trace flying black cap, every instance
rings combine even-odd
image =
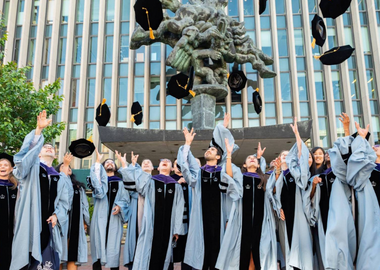
[[[150,32],[150,38],[155,39],[153,32],[153,30],[157,30],[160,24],[163,19],[163,14],[161,1],[157,0],[137,0],[134,6],[135,14],[137,23],[145,30]]]
[[[355,49],[353,48],[349,45],[344,45],[346,46],[335,47],[327,51],[326,52],[319,56],[314,56],[314,58],[318,60],[318,59],[325,65],[335,65],[340,64],[346,60],[351,56]]]
[[[254,108],[257,114],[260,114],[262,110],[262,102],[261,98],[259,94],[259,88],[257,88],[253,93],[252,99],[253,101]]]
[[[74,156],[81,159],[90,156],[95,150],[95,146],[91,140],[87,140],[83,138],[76,140],[71,142],[71,146],[70,144],[69,149],[73,156]]]
[[[262,12],[263,14],[266,8],[266,4],[267,0],[260,0],[259,3],[259,13],[261,16]]]
[[[352,0],[321,0],[319,6],[322,12],[324,18],[330,18],[335,19],[341,15],[346,12],[346,10],[350,7],[351,1]]]
[[[314,39],[312,45],[313,49],[315,47],[315,43],[316,44],[321,47],[324,45],[326,38],[326,27],[324,22],[323,19],[316,14],[313,19],[312,22],[312,34]]]
[[[96,112],[96,116],[95,118],[99,125],[100,126],[106,126],[108,123],[110,119],[111,114],[109,108],[107,104],[105,104],[106,100],[107,99],[103,99],[101,104],[97,107]]]
[[[139,102],[137,101],[135,101],[132,106],[131,109],[131,113],[132,115],[130,120],[136,124],[136,125],[140,125],[142,122],[143,115],[142,108]]]
[[[193,83],[194,77],[194,71],[193,67],[191,67],[189,76],[183,73],[180,73],[171,77],[168,84],[168,94],[178,99],[181,99],[189,96],[190,95],[194,97],[196,95],[195,94],[192,90]]]
[[[231,72],[228,78],[228,84],[231,90],[237,92],[241,90],[245,87],[247,81],[247,77],[245,75],[243,71],[239,70],[235,70]]]

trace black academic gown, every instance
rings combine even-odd
[[[7,181],[0,180],[0,240],[0,269],[9,269],[11,261],[11,255],[13,235],[14,215],[15,206],[17,195],[17,188],[12,188],[12,185],[8,185]]]
[[[187,234],[185,235],[180,235],[177,241],[176,246],[173,250],[173,262],[183,262],[184,258],[187,239]],[[188,228],[189,220],[189,187],[187,183],[182,183],[181,185],[183,192],[185,202],[185,206],[183,214],[183,221],[184,225]],[[178,182],[180,178],[182,178],[183,177],[176,174],[174,174],[170,176]]]
[[[261,180],[258,176],[254,177],[247,175],[243,175],[243,192],[242,205],[243,209],[242,222],[241,247],[240,252],[240,270],[248,270],[252,253],[255,269],[259,270],[261,269],[260,260],[260,243],[264,213],[264,205],[265,191],[261,184],[260,186]]]
[[[81,204],[81,200],[80,187],[74,184],[73,187],[74,191],[73,196],[73,200],[69,218],[69,228],[68,237],[69,241],[68,252],[68,261],[70,262],[74,262],[78,261],[78,250],[79,240],[80,220]]]

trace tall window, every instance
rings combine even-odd
[[[13,56],[12,60],[17,63],[18,63],[19,57],[21,40],[22,30],[22,26],[24,22],[24,14],[25,4],[25,0],[20,0],[18,1],[17,16],[17,22],[15,40],[15,44],[13,52]]]
[[[177,111],[176,98],[170,95],[166,95],[165,118],[165,129],[172,130],[178,129],[177,128],[176,120],[177,118]],[[168,82],[173,75],[177,74],[177,71],[171,67],[170,66],[166,66],[166,88],[162,90],[166,92]],[[171,54],[172,48],[168,45],[166,45],[166,58]]]

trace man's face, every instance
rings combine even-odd
[[[42,157],[50,157],[54,159],[55,157],[55,149],[53,145],[49,144],[45,144],[42,148],[40,153],[39,156]]]
[[[147,159],[145,159],[144,161],[143,159],[141,166],[143,171],[147,173],[151,174],[151,172],[152,172],[154,168],[152,163],[151,160]]]
[[[218,152],[216,148],[215,147],[211,147],[205,152],[204,157],[206,161],[209,161],[218,159],[221,157],[218,154]]]
[[[113,160],[106,160],[104,164],[104,167],[107,172],[115,172],[116,168],[115,164]]]
[[[168,159],[161,159],[158,169],[160,173],[170,173],[172,166],[172,162]]]
[[[0,159],[0,178],[4,180],[8,178],[10,174],[13,170],[13,166],[12,168],[10,161],[6,159],[2,159],[1,161]]]

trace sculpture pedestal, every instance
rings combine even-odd
[[[214,129],[215,125],[215,109],[216,101],[227,97],[228,91],[226,87],[222,85],[197,85],[193,87],[193,91],[197,94],[195,97],[191,99],[191,103],[192,117],[193,121],[192,126],[195,130]]]

